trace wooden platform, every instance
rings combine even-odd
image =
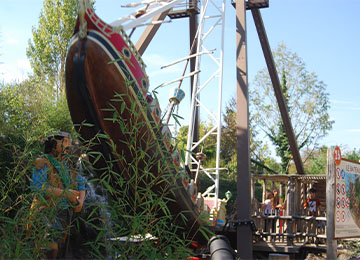
[[[326,252],[326,245],[320,244],[322,245],[310,244],[299,243],[295,243],[292,245],[288,245],[285,243],[276,242],[276,243],[267,242],[263,241],[265,242],[258,242],[253,244],[253,250],[256,251],[280,253],[287,253],[294,254],[300,253],[301,250],[315,251],[320,252]]]

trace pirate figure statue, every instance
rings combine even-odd
[[[85,182],[82,176],[76,171],[70,168],[65,159],[72,143],[71,137],[68,132],[58,131],[49,135],[45,142],[44,154],[37,158],[34,163],[34,167],[30,184],[32,190],[36,195],[32,206],[33,212],[39,212],[46,209],[46,214],[43,214],[48,228],[47,236],[50,241],[50,246],[47,256],[56,260],[60,246],[64,246],[69,232],[73,212],[81,212],[85,197]]]

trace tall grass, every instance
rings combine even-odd
[[[181,169],[172,164],[171,155],[162,144],[160,126],[155,126],[151,133],[147,130],[149,126],[144,120],[144,114],[139,106],[127,105],[124,95],[116,94],[106,110],[111,116],[105,119],[116,125],[122,136],[121,140],[112,140],[108,133],[99,133],[91,140],[84,141],[80,151],[75,155],[68,155],[67,159],[75,170],[79,170],[74,163],[80,154],[86,154],[90,162],[83,160],[82,173],[87,179],[87,186],[94,188],[98,197],[89,198],[89,190],[82,213],[74,214],[71,219],[69,243],[65,243],[61,249],[61,257],[88,259],[184,259],[190,254],[189,247],[191,238],[183,227],[187,221],[182,212],[175,216],[170,210],[168,205],[173,201],[173,193],[176,188],[175,182],[180,176]],[[0,213],[0,259],[38,259],[44,257],[49,244],[56,238],[62,237],[62,233],[47,224],[55,217],[58,211],[57,207],[49,207],[35,213],[30,210],[32,201],[35,195],[28,187],[34,160],[39,152],[39,146],[30,143],[17,153],[14,162],[1,172]],[[111,158],[94,149],[102,142],[106,144],[112,152]],[[104,161],[102,169],[93,169],[92,164]],[[88,123],[79,127],[92,127]]]

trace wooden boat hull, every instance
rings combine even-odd
[[[188,233],[190,237],[198,241],[206,242],[204,237],[198,230],[202,223],[199,217],[199,210],[194,204],[186,189],[186,180],[185,176],[179,178],[177,172],[179,168],[174,166],[179,159],[175,160],[170,147],[162,130],[166,129],[160,122],[160,116],[147,100],[147,94],[148,80],[140,56],[134,53],[134,48],[126,36],[115,33],[112,28],[101,21],[95,14],[92,9],[87,9],[86,13],[87,27],[87,36],[81,40],[78,36],[79,24],[76,28],[68,50],[66,64],[66,93],[71,116],[76,129],[85,141],[93,140],[99,134],[106,134],[110,139],[98,138],[99,143],[93,146],[92,150],[99,152],[104,156],[94,162],[95,168],[99,170],[98,175],[102,173],[102,169],[107,166],[106,161],[115,161],[112,170],[123,175],[127,179],[131,178],[131,172],[127,170],[127,162],[134,162],[134,147],[129,143],[135,137],[125,129],[136,128],[136,149],[145,151],[155,163],[148,168],[154,176],[165,174],[173,179],[175,186],[171,198],[174,202],[169,202],[168,206],[175,219],[180,213],[186,216],[187,224],[181,223]],[[164,185],[160,183],[152,186],[152,190],[159,194],[163,192]],[[149,162],[145,159],[138,163],[137,167],[147,167]],[[116,120],[114,115],[120,118],[121,124]],[[158,161],[162,162],[162,166],[158,167]],[[144,186],[147,181],[143,180]],[[117,183],[112,183],[115,187]]]

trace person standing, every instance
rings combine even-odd
[[[58,131],[48,136],[45,142],[44,153],[35,160],[30,183],[30,189],[36,193],[32,207],[33,211],[37,212],[43,210],[44,208],[51,209],[52,214],[45,216],[49,226],[51,235],[50,240],[52,240],[48,254],[48,258],[56,259],[57,257],[60,245],[64,245],[67,235],[67,230],[70,225],[71,217],[73,212],[80,212],[83,206],[86,192],[85,189],[85,182],[82,176],[75,171],[71,170],[64,160],[68,152],[71,145],[71,137],[68,132]]]
[[[304,204],[304,209],[307,210],[309,216],[318,216],[318,212],[320,207],[321,202],[320,201],[317,197],[316,199],[316,189],[314,188],[310,188],[309,191],[310,195],[306,200]]]
[[[262,205],[263,211],[264,209],[264,214],[266,217],[264,220],[264,231],[267,232],[273,232],[275,227],[274,219],[272,218],[270,219],[267,217],[273,215],[274,211],[273,210],[273,201],[274,197],[273,193],[269,190],[266,190],[265,195],[265,200],[263,204]],[[270,227],[271,225],[271,229],[270,231]]]
[[[276,214],[274,215],[278,216],[280,211],[279,209],[281,205],[280,204],[279,192],[277,188],[274,188],[272,192],[273,194],[273,200],[272,204],[273,214]]]
[[[308,229],[307,233],[309,234],[316,235],[318,225],[315,217],[319,216],[318,215],[320,205],[320,201],[316,196],[316,189],[314,188],[310,188],[309,191],[310,195],[306,200],[304,204],[304,209],[308,211],[307,212],[309,216],[313,216],[315,218],[310,219],[308,223]],[[308,243],[313,242],[313,238],[309,239],[310,238],[306,238],[305,243]]]

